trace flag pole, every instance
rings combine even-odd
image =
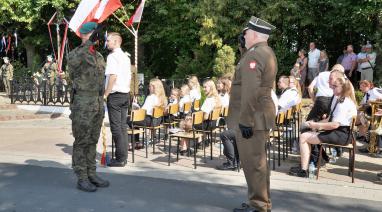
[[[134,35],[136,34],[122,21],[119,17],[114,14],[116,13],[113,13],[113,16],[124,25],[122,26],[126,26],[124,27],[127,28],[131,34],[132,33]]]

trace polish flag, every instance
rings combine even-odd
[[[126,23],[127,26],[132,26],[133,23],[139,23],[141,20],[142,15],[144,7],[145,1],[146,0],[142,0],[142,1],[134,13]]]
[[[79,30],[82,24],[88,22],[92,21],[94,22],[101,23],[110,15],[115,11],[122,6],[122,3],[118,0],[82,0],[78,6],[75,13],[69,23],[69,28],[73,30],[79,37],[80,35]]]

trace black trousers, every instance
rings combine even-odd
[[[235,135],[235,131],[231,129],[225,131],[220,134],[220,138],[224,147],[223,154],[227,157],[228,163],[229,161],[232,165],[235,163],[239,161],[239,155],[236,143]]]
[[[129,93],[123,93],[115,92],[117,93],[112,93],[108,96],[107,100],[107,104],[110,126],[113,140],[115,144],[116,150],[115,152],[116,160],[121,162],[127,160],[127,125],[126,123],[127,111],[129,103]]]
[[[323,115],[325,114],[329,115],[330,111],[331,97],[327,97],[319,96],[321,97],[317,97],[315,101],[312,109],[309,113],[306,120],[308,121],[313,120],[313,121],[317,121],[321,120]]]

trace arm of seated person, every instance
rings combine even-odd
[[[340,123],[338,122],[317,122],[309,121],[307,122],[308,126],[312,129],[319,130],[332,130],[337,129],[340,125]]]

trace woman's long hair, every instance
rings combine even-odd
[[[194,89],[196,89],[200,91],[200,86],[197,76],[191,76],[191,77],[188,81],[188,85],[189,85],[191,90]]]
[[[350,80],[343,77],[340,77],[335,80],[342,85],[342,88],[341,97],[347,97],[351,99],[354,103],[356,106],[357,104],[357,102],[355,96],[354,89]]]
[[[159,105],[157,106],[166,107],[168,102],[165,93],[163,85],[161,81],[161,80],[155,78],[150,80],[150,84],[154,87],[154,94],[158,97],[159,101]]]
[[[301,87],[299,81],[297,80],[296,79],[294,76],[289,76],[289,87],[292,88],[290,85],[291,82],[293,81],[295,85],[295,87],[297,91],[300,98],[301,100],[302,96]]]
[[[215,83],[211,80],[208,80],[203,83],[205,87],[206,86],[209,87],[209,93],[205,95],[207,95],[207,97],[213,97],[215,99],[215,103],[216,103],[214,108],[218,108],[221,107],[221,103],[219,95],[217,90],[216,87]]]

